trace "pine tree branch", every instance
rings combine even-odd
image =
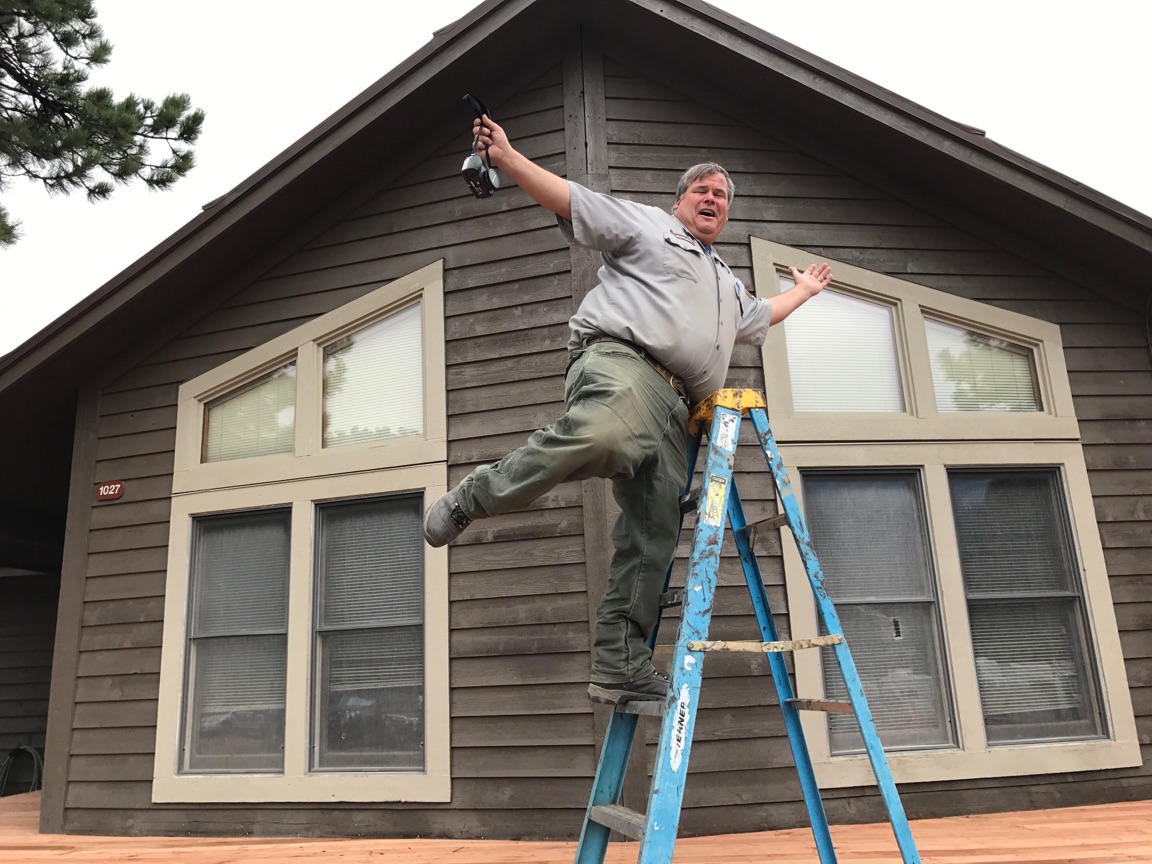
[[[91,201],[109,197],[115,186],[139,179],[151,188],[168,188],[195,166],[191,147],[198,139],[204,119],[203,112],[192,108],[187,94],[170,95],[158,103],[132,94],[118,101],[108,88],[86,87],[89,67],[107,64],[112,48],[97,22],[91,0],[41,0],[26,4],[0,0],[0,192],[6,177],[23,176],[42,183],[51,195],[83,190]],[[14,221],[0,211],[0,246],[13,242],[17,234]],[[167,146],[167,154],[154,158],[149,148],[160,141]]]

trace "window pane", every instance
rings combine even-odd
[[[296,392],[296,364],[292,362],[260,378],[238,391],[213,402],[206,407],[203,455],[203,462],[213,462],[278,453],[289,453],[294,451],[294,423]]]
[[[184,771],[192,772],[281,772],[283,768],[286,674],[286,636],[253,636],[194,640],[190,647],[189,677],[192,690],[187,724]]]
[[[946,706],[935,603],[874,603],[870,604],[836,604],[843,630],[863,685],[883,746],[889,750],[942,747],[955,744],[950,710]],[[854,714],[828,713],[830,751],[835,754],[863,752],[864,746]],[[847,699],[847,692],[838,666],[830,649],[822,649],[825,694],[831,699]]]
[[[329,632],[319,634],[320,678],[319,731],[317,769],[365,768],[399,771],[422,771],[425,767],[423,632],[422,626]]]
[[[961,540],[960,555],[967,593],[971,597],[1013,597],[1023,593],[1079,593],[1075,559],[1057,473],[1051,469],[1003,472],[951,471],[949,477],[954,515]]]
[[[279,509],[223,516],[202,517],[195,520],[193,535],[192,587],[193,607],[190,631],[193,637],[286,631],[289,563],[290,510]]]
[[[837,602],[877,599],[930,599],[933,595],[926,529],[922,516],[918,474],[914,472],[837,474],[805,471],[802,475],[809,529],[819,553],[827,590]]]
[[[904,403],[891,308],[826,289],[790,315],[785,321],[787,352],[794,411],[799,412],[904,412]]]
[[[975,601],[970,604],[970,621],[985,723],[989,743],[1094,737],[1102,736],[1102,725],[1087,659],[1079,606],[1075,598],[1051,598],[1024,601]]]
[[[287,607],[290,513],[289,509],[197,518],[193,531],[186,706],[182,770],[192,772],[278,772],[283,768],[287,627]]]
[[[319,522],[318,551],[322,581],[320,616],[321,627],[342,627],[415,624],[423,622],[423,550],[420,503],[420,495],[323,506]]]
[[[1000,471],[950,471],[949,478],[985,725],[989,744],[1098,737],[1105,734],[1097,678],[1088,640],[1086,618],[1064,500],[1055,469]]]
[[[421,304],[416,303],[340,340],[325,349],[324,408],[324,446],[333,447],[423,433],[423,365]]]
[[[956,742],[947,678],[944,672],[941,629],[919,475],[911,471],[892,472],[802,472],[808,526],[825,575],[825,585],[836,606],[884,747],[902,749],[955,746]],[[836,754],[862,751],[864,747],[853,715],[829,713],[830,748]],[[847,697],[839,668],[831,651],[822,652],[825,690],[830,699]]]
[[[319,604],[316,649],[318,661],[315,767],[319,769],[357,768],[400,771],[424,769],[423,535],[421,529],[422,496],[410,495],[318,507],[317,570]]]
[[[1040,411],[1040,402],[1032,350],[1025,347],[949,324],[925,318],[925,326],[937,406],[940,412],[973,411]]]

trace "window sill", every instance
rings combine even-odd
[[[451,781],[449,769],[446,764],[442,769],[424,774],[397,775],[356,773],[292,776],[274,775],[187,775],[155,778],[152,787],[152,803],[288,803],[331,802],[449,802],[451,798]]]
[[[1140,766],[1142,762],[1139,743],[1133,740],[1109,740],[1003,746],[979,752],[966,752],[957,750],[886,754],[896,783],[909,783],[1064,773]],[[813,765],[820,788],[843,788],[875,785],[875,779],[866,756],[862,754],[818,761]]]

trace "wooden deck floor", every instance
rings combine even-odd
[[[248,864],[313,860],[351,864],[566,864],[573,860],[575,843],[429,840],[315,840],[228,838],[134,838],[38,834],[39,792],[0,798],[0,863],[63,862],[70,864],[104,864],[129,861],[140,864]],[[912,826],[924,864],[1113,864],[1152,861],[1152,801],[1086,807],[917,821]],[[808,829],[782,831],[683,839],[676,844],[675,864],[819,864]],[[837,826],[833,831],[840,864],[899,864],[899,857],[888,825]],[[637,846],[633,843],[612,845],[606,864],[636,862]]]

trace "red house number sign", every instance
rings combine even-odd
[[[123,495],[124,485],[122,481],[114,481],[97,484],[96,490],[96,501],[108,501],[118,499]]]

